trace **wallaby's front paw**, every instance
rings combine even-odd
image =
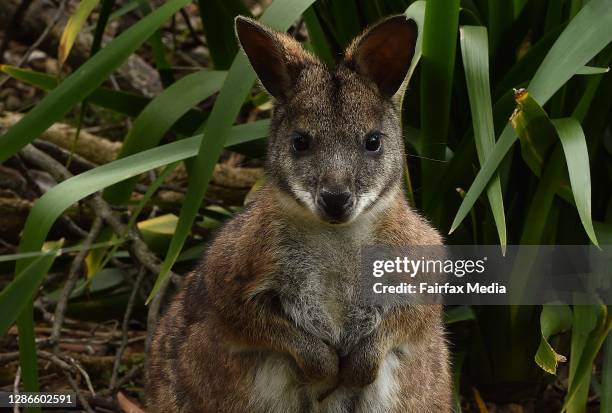
[[[331,347],[322,341],[318,340],[311,343],[299,352],[296,358],[297,363],[302,372],[304,381],[309,382],[313,382],[336,377],[339,371],[339,358],[337,352]]]
[[[363,346],[358,344],[349,354],[340,360],[340,383],[345,386],[350,387],[364,387],[374,382],[378,376],[380,361],[376,352],[372,351],[369,346]]]

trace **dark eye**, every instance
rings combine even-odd
[[[364,146],[365,144],[365,149],[370,152],[378,152],[381,146],[381,133],[379,132],[371,132],[369,133],[368,133],[365,139]]]
[[[311,140],[310,136],[303,132],[296,131],[291,134],[291,142],[293,150],[297,153],[301,153],[307,151],[311,146]]]

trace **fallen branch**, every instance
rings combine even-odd
[[[99,194],[95,194],[83,201],[88,205],[96,215],[102,218],[112,229],[117,235],[122,236],[127,232],[128,246],[128,250],[134,258],[140,262],[146,269],[155,274],[159,273],[160,267],[160,263],[158,259],[149,249],[135,228],[131,228],[126,232],[126,227],[107,202],[103,200]],[[28,162],[49,173],[59,182],[69,179],[73,176],[64,166],[48,155],[31,145],[27,145],[20,152]],[[181,279],[177,274],[171,273],[172,280],[180,284]]]
[[[83,248],[75,257],[70,268],[69,273],[57,303],[54,315],[54,321],[50,341],[53,344],[56,355],[59,351],[59,340],[69,298],[79,277],[82,267],[86,257],[89,252],[89,248],[98,236],[102,228],[102,220],[99,216],[95,218],[89,233],[83,242]]]
[[[160,263],[158,259],[149,249],[140,236],[136,229],[132,227],[128,230],[121,220],[112,209],[102,198],[99,194],[95,194],[83,201],[94,211],[94,212],[108,224],[117,235],[124,236],[127,232],[128,246],[128,250],[131,256],[137,260],[141,265],[154,274],[160,274]],[[39,168],[48,172],[59,182],[70,178],[72,175],[64,166],[60,164],[48,155],[31,145],[27,145],[20,152],[29,162],[35,165]],[[150,342],[150,336],[154,330],[159,314],[162,300],[171,279],[178,287],[183,280],[175,273],[171,271],[166,281],[161,287],[150,307],[147,322],[148,326],[147,345],[147,349]]]
[[[84,130],[80,130],[78,144],[75,149],[76,154],[96,164],[102,164],[110,162],[116,159],[122,146],[122,142],[114,142],[107,139],[90,133]],[[69,151],[72,149],[76,132],[74,127],[63,123],[56,123],[40,135],[40,139],[51,142],[60,147]],[[5,112],[0,115],[0,128],[8,129],[17,123],[24,115],[20,113],[10,112]]]
[[[120,364],[123,353],[128,343],[129,322],[140,286],[146,272],[143,268],[141,268],[132,287],[132,289],[126,308],[122,324],[122,340],[120,345],[117,350],[114,363],[110,382],[109,389],[115,388],[117,381]]]

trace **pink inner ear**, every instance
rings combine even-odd
[[[383,95],[392,96],[400,86],[406,75],[413,57],[417,34],[415,22],[406,20],[402,15],[381,23],[366,33],[359,43],[355,52],[355,57],[358,70],[376,84]]]
[[[285,63],[277,40],[274,35],[256,23],[241,19],[236,22],[237,34],[243,49],[260,80],[263,85],[270,94],[277,98],[282,97],[283,92],[289,85],[289,77]]]

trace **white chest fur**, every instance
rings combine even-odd
[[[282,271],[281,300],[285,312],[299,325],[307,331],[333,344],[343,353],[347,353],[356,341],[373,330],[378,322],[378,314],[371,309],[363,307],[359,302],[360,252],[362,247],[371,243],[372,237],[372,223],[364,220],[343,226],[294,222],[295,227],[288,231],[287,239],[285,243],[285,254],[281,263]]]
[[[256,368],[251,396],[251,409],[256,412],[277,413],[295,412],[312,413],[382,413],[390,411],[398,402],[399,383],[397,376],[397,371],[400,367],[401,362],[398,354],[391,352],[387,356],[381,366],[378,377],[375,382],[362,389],[357,390],[340,387],[321,402],[317,401],[318,385],[305,386],[297,381],[294,370],[285,356],[273,354],[263,357],[261,362]]]

